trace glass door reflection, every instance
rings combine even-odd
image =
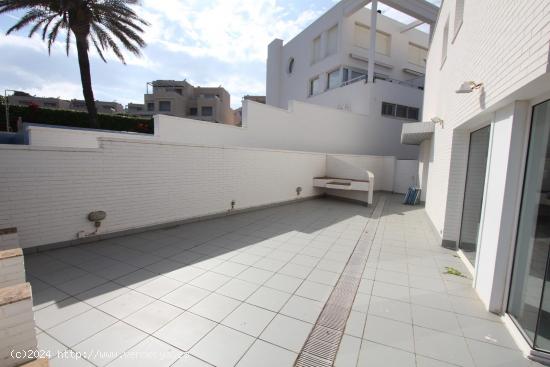
[[[514,263],[509,300],[508,310],[535,348],[550,351],[550,281],[549,266],[550,242],[550,101],[534,106],[527,161],[514,259]]]
[[[464,199],[459,242],[459,247],[472,265],[474,267],[477,251],[477,244],[481,215],[486,173],[488,149],[489,149],[490,127],[489,125],[470,134],[470,142]]]

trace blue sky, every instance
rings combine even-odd
[[[267,56],[267,45],[274,38],[289,40],[333,5],[335,0],[239,0],[142,0],[138,12],[151,23],[144,35],[147,45],[141,58],[127,56],[127,65],[122,65],[112,54],[108,58],[108,63],[104,63],[95,53],[91,52],[92,81],[96,99],[115,101],[125,104],[132,102],[142,103],[146,82],[158,79],[187,80],[197,86],[223,86],[231,93],[232,107],[238,107],[242,96],[248,94],[265,94],[265,60]],[[8,36],[4,33],[22,13],[0,14],[0,90],[9,89],[23,90],[38,96],[70,98],[82,98],[79,72],[74,46],[67,58],[62,44],[55,45],[49,57],[44,43],[37,34],[30,40],[25,30]]]

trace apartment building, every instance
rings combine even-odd
[[[144,103],[145,111],[149,114],[162,114],[179,117],[188,117],[194,119],[226,124],[233,124],[233,112],[230,106],[230,94],[222,87],[195,87],[185,80],[183,81],[167,80],[157,80],[147,84],[153,87],[151,91],[144,95]]]
[[[420,181],[425,192],[426,210],[444,246],[455,249],[473,274],[473,287],[487,309],[502,316],[517,341],[531,358],[546,363],[550,362],[550,294],[547,289],[550,266],[550,62],[550,3],[546,1],[514,0],[446,0],[442,4],[427,59],[423,123],[403,125],[403,142],[420,146]]]
[[[10,105],[19,106],[29,106],[33,105],[42,108],[57,109],[78,111],[85,112],[87,111],[86,105],[84,100],[79,100],[75,99],[69,100],[65,100],[60,98],[46,97],[36,97],[24,92],[16,92],[7,98]],[[104,101],[96,101],[96,106],[98,113],[113,114],[123,113],[124,109],[121,103]]]
[[[338,3],[294,38],[283,45],[283,40],[277,39],[268,46],[267,77],[267,104],[285,109],[291,99],[360,113],[413,121],[419,121],[429,39],[429,34],[415,28],[425,22],[434,23],[439,8],[425,1],[403,2],[387,0],[383,3],[416,19],[407,25],[378,13],[374,18],[375,24],[372,35],[376,37],[373,56],[370,51],[372,17],[371,10],[365,7],[370,1],[345,0]],[[391,92],[375,91],[367,84],[370,59],[374,59],[372,81],[391,84]]]

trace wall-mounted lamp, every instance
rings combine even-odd
[[[474,90],[479,89],[483,86],[483,83],[477,83],[473,81],[466,81],[462,83],[458,90],[456,90],[456,93],[461,93],[459,94],[466,93],[470,93]]]
[[[431,121],[435,124],[440,124],[440,125],[443,129],[443,126],[444,120],[439,117],[436,116],[436,117],[431,118]]]

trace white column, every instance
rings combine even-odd
[[[374,69],[376,49],[376,39],[377,17],[377,8],[378,0],[372,0],[371,12],[370,33],[370,41],[368,61],[368,82],[373,84],[374,80]]]

